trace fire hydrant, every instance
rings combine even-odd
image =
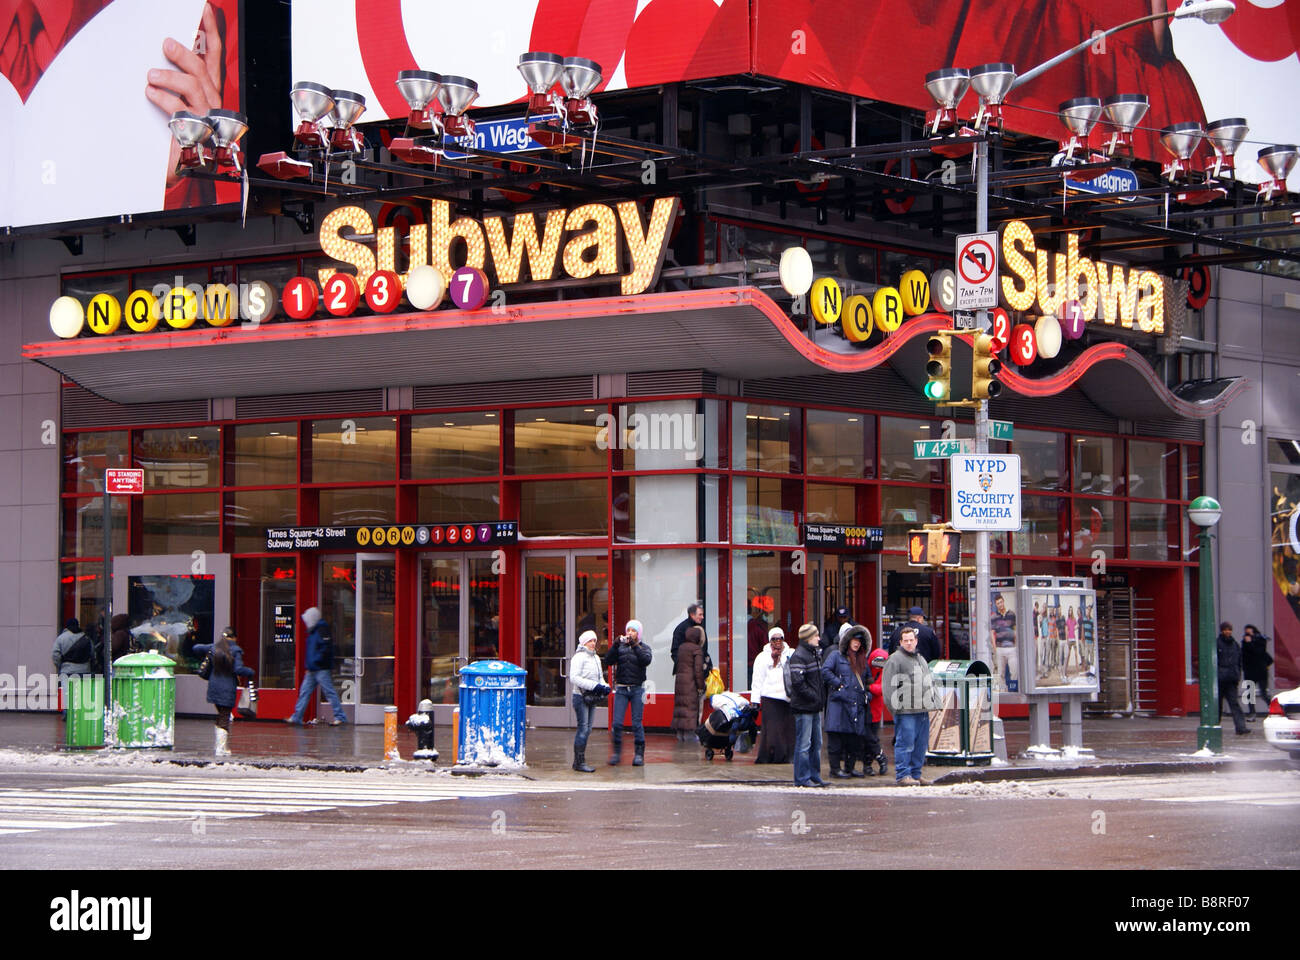
[[[427,759],[435,762],[439,757],[439,753],[435,746],[434,739],[435,734],[433,713],[434,705],[431,700],[425,699],[418,704],[417,712],[411,715],[406,722],[407,727],[417,736],[417,748],[413,755],[414,759]]]

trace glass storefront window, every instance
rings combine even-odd
[[[1102,550],[1109,559],[1124,559],[1124,546],[1120,535],[1124,522],[1124,504],[1111,501],[1076,498],[1073,503],[1073,524],[1071,534],[1073,556],[1083,558],[1092,557],[1093,551]]]
[[[906,551],[906,535],[908,530],[922,523],[940,522],[945,519],[946,504],[945,491],[941,489],[881,486],[881,524],[884,530],[885,548]]]
[[[1274,439],[1268,439],[1267,447],[1268,453],[1268,462],[1275,465],[1296,467],[1300,465],[1300,440]]]
[[[219,493],[203,493],[199,494],[162,494],[142,497],[142,554],[186,554],[198,549],[214,553],[220,548],[218,538],[220,515]]]
[[[1076,436],[1073,441],[1073,488],[1075,492],[1102,495],[1114,495],[1121,492],[1121,485],[1118,481],[1122,467],[1122,441],[1118,438],[1108,438]]]
[[[615,539],[624,542],[657,543],[691,543],[703,540],[719,541],[717,498],[719,477],[696,474],[673,474],[636,477],[615,476],[613,508]],[[705,530],[701,530],[699,505],[702,492],[706,503],[712,504]]]
[[[298,483],[298,423],[290,421],[281,423],[266,423],[239,425],[231,428],[232,437],[226,472],[228,482],[236,486],[266,486]]]
[[[880,417],[880,475],[882,479],[937,483],[942,482],[941,460],[919,460],[914,457],[914,441],[941,439],[939,424],[914,419],[890,417]]]
[[[396,522],[396,492],[391,486],[353,489],[328,489],[319,491],[319,523],[326,525],[353,526],[372,524],[391,524]]]
[[[739,543],[796,545],[800,543],[801,505],[800,482],[773,478],[735,477],[733,481],[733,507],[732,542]]]
[[[226,494],[226,521],[230,547],[234,553],[263,552],[266,548],[266,527],[294,526],[297,521],[297,490],[244,491]]]
[[[62,504],[63,514],[63,535],[60,555],[67,557],[103,557],[103,500],[99,497],[90,499],[65,499]],[[112,551],[114,556],[124,555],[127,551],[127,531],[128,497],[118,496],[111,498]]]
[[[311,444],[309,473],[310,481],[318,483],[388,481],[396,478],[396,417],[373,417],[319,420],[311,424]]]
[[[179,675],[196,673],[200,663],[192,648],[197,644],[212,644],[215,637],[215,577],[211,574],[172,575],[157,574],[127,577],[129,630],[137,644],[153,644],[160,653],[176,661],[175,673]]]
[[[1047,556],[1069,555],[1061,534],[1067,518],[1067,501],[1061,498],[1025,496],[1022,501],[1022,526],[1020,531],[993,535],[1000,538],[1010,535],[1013,553],[1020,555]]]
[[[604,479],[573,481],[528,481],[519,484],[520,532],[526,536],[606,536],[608,529],[608,512],[607,508],[608,484]]]
[[[255,669],[257,687],[292,690],[295,685],[296,565],[292,557],[238,560],[235,565],[237,614],[239,637],[245,664]],[[259,630],[254,632],[251,625],[255,616]]]
[[[517,410],[513,412],[512,472],[517,475],[556,473],[586,473],[607,471],[607,448],[614,439],[606,435],[602,440],[597,420],[599,415],[607,412],[606,408],[594,406],[583,407],[554,407]]]
[[[137,431],[135,435],[135,466],[144,469],[145,489],[192,488],[216,487],[221,485],[220,462],[220,436],[218,427],[184,427],[172,429],[156,429]]]
[[[1297,543],[1297,513],[1300,509],[1300,472],[1293,468],[1270,470],[1270,494],[1268,498],[1271,522],[1270,553],[1272,612],[1272,654],[1275,658],[1275,672],[1281,667],[1280,675],[1292,682],[1296,681],[1295,664],[1300,654],[1300,574],[1300,547]],[[1263,626],[1257,619],[1256,625]]]
[[[603,441],[611,444],[618,438],[617,430],[623,428],[621,445],[615,453],[615,469],[632,470],[678,470],[716,463],[716,418],[711,426],[707,416],[717,414],[717,404],[711,404],[707,410],[701,410],[696,400],[670,400],[629,404],[616,408],[613,415],[618,417],[617,426],[609,433],[601,435]]]
[[[807,412],[807,440],[808,474],[813,475],[858,478],[870,478],[875,476],[875,418],[867,414],[810,409]]]
[[[1066,486],[1067,456],[1067,438],[1062,434],[1050,433],[1042,431],[1024,430],[1017,428],[1009,451],[1020,456],[1022,488],[1026,489],[1047,490],[1064,490]]]
[[[60,626],[67,618],[76,617],[83,629],[98,623],[103,611],[103,563],[63,563],[59,564],[60,576]]]
[[[732,469],[781,473],[800,473],[798,412],[786,407],[746,403],[734,403],[732,409]]]
[[[1177,499],[1179,487],[1178,445],[1151,441],[1129,440],[1128,445],[1128,470],[1127,485],[1124,492],[1127,496],[1148,499]]]
[[[473,483],[418,487],[417,519],[419,523],[426,524],[460,522],[486,522],[500,520],[499,488],[497,483]]]
[[[1179,533],[1181,509],[1165,504],[1134,502],[1128,505],[1129,514],[1128,555],[1131,560],[1177,560],[1179,551]]]
[[[1201,468],[1202,460],[1202,447],[1188,445],[1183,447],[1183,458],[1184,462],[1183,477],[1183,499],[1189,501],[1203,495],[1202,472]]]
[[[732,553],[732,587],[735,604],[733,615],[735,624],[745,624],[743,656],[739,632],[733,639],[733,690],[749,690],[754,661],[768,640],[768,631],[774,626],[782,626],[791,645],[797,644],[797,625],[791,630],[789,625],[795,624],[796,615],[801,621],[804,614],[789,608],[798,603],[799,598],[793,577],[789,575],[790,555],[784,552],[770,551],[754,552],[737,550]],[[783,581],[789,589],[782,591]]]
[[[85,433],[65,434],[63,438],[63,492],[102,492],[106,468],[128,467],[128,431],[102,431]]]
[[[808,483],[807,490],[806,520],[810,523],[818,523],[852,525],[856,523],[856,488],[852,486],[832,484]]]
[[[496,475],[499,469],[500,417],[494,410],[485,412],[415,415],[410,417],[410,449],[409,460],[404,469],[404,476],[414,479],[437,479]]]

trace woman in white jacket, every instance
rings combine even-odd
[[[794,651],[785,644],[783,629],[774,626],[769,632],[769,641],[755,659],[750,696],[751,702],[759,702],[761,709],[761,734],[756,753],[755,763],[792,763],[794,737],[794,716],[790,709],[784,683],[784,665]]]
[[[586,773],[594,772],[594,768],[585,763],[585,748],[591,729],[594,710],[609,696],[610,689],[604,682],[601,658],[595,653],[599,637],[594,631],[588,630],[579,635],[577,648],[572,658],[569,673],[573,688],[572,701],[577,718],[577,731],[575,735],[573,770]]]

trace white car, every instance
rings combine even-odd
[[[1281,692],[1271,699],[1268,716],[1264,720],[1263,727],[1266,741],[1279,749],[1289,752],[1294,759],[1300,760],[1300,688]]]

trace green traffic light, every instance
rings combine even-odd
[[[924,391],[927,398],[933,401],[943,400],[947,392],[946,384],[941,381],[931,381],[925,385]]]

